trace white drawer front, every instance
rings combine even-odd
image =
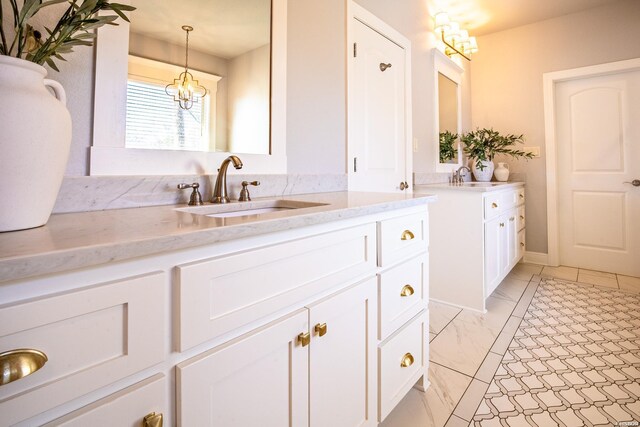
[[[427,312],[423,311],[387,341],[380,345],[379,350],[380,377],[379,404],[379,421],[383,420],[414,385],[421,376],[426,375],[428,342],[426,338],[428,334],[428,321]],[[404,368],[401,363],[408,353],[413,357],[413,365]]]
[[[394,267],[380,274],[378,279],[379,293],[379,304],[380,326],[378,334],[378,339],[382,340],[399,328],[421,311],[425,309],[428,298],[428,255],[425,254]]]
[[[163,415],[164,425],[171,425],[170,420],[166,418],[167,402],[166,392],[167,388],[167,381],[164,375],[158,374],[152,377],[98,401],[45,425],[44,427],[76,427],[101,426],[139,427],[143,425],[143,420],[146,415],[154,413]]]
[[[344,283],[375,269],[375,224],[367,224],[259,249],[177,267],[179,279],[180,310],[179,315],[179,347],[181,351],[255,321],[313,295]]]
[[[484,201],[484,215],[485,219],[490,219],[500,214],[503,208],[501,198],[499,193],[492,193],[485,196]]]
[[[514,207],[518,204],[518,190],[510,190],[504,192],[500,194],[500,198],[501,208],[503,212]]]
[[[428,211],[422,212],[378,222],[378,266],[388,266],[394,263],[405,260],[423,251],[428,250]]]
[[[160,362],[164,359],[165,317],[165,277],[163,273],[155,273],[58,295],[0,308],[0,351],[24,348],[33,348],[44,352],[48,357],[48,362],[37,372],[0,388],[0,410],[2,423],[11,424],[26,419]]]
[[[525,216],[525,207],[523,206],[519,206],[517,212],[517,230],[519,230],[523,229],[526,225]]]

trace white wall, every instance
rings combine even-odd
[[[345,16],[346,10],[346,0],[289,0],[288,5],[287,123],[287,156],[289,173],[313,174],[318,173],[346,173],[346,56],[345,52],[346,40]]]
[[[627,0],[569,15],[485,36],[478,38],[479,52],[474,55],[471,65],[472,113],[474,127],[492,127],[497,130],[525,135],[526,146],[541,146],[542,158],[518,162],[508,159],[513,171],[526,173],[527,189],[527,251],[547,253],[546,187],[545,152],[542,77],[543,73],[640,57],[640,0]]]
[[[228,107],[229,151],[237,153],[268,153],[270,128],[270,44],[258,48],[232,59],[229,63],[229,88]]]

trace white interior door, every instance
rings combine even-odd
[[[409,124],[410,114],[407,110],[407,53],[405,49],[354,17],[352,24],[353,41],[349,80],[349,189],[359,191],[380,191],[389,192],[406,190],[405,184],[410,181],[410,161],[407,157],[407,147],[411,138]]]
[[[640,276],[640,187],[629,183],[640,178],[640,71],[634,70],[595,76],[589,76],[557,83],[555,87],[558,194],[558,227],[560,264],[597,270]]]

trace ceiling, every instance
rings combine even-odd
[[[614,3],[621,0],[428,0],[430,6],[429,10],[435,12],[444,11],[448,12],[451,19],[460,22],[462,27],[468,29],[471,35],[478,36],[496,32],[585,10],[596,7]]]
[[[191,25],[195,30],[189,34],[189,45],[192,49],[223,58],[229,59],[269,43],[270,39],[270,0],[133,0],[131,4],[137,8],[131,15],[131,31],[153,38],[179,45],[185,45],[185,31],[180,28],[184,25]]]

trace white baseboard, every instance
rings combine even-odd
[[[529,263],[543,265],[548,265],[548,255],[547,253],[543,253],[531,252],[527,251],[524,255],[524,262]]]

